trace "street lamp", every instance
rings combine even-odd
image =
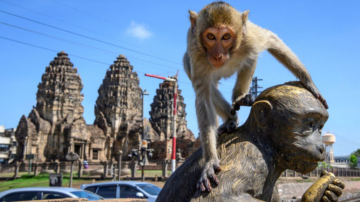
[[[75,160],[76,162],[79,158],[78,154],[71,152],[66,155],[66,159],[69,161],[71,161],[70,175],[69,186],[70,187],[72,187],[73,170],[73,164]]]
[[[177,82],[178,78],[177,77],[178,73],[176,76],[170,77],[168,78],[155,75],[147,74],[144,75],[146,76],[161,79],[166,81],[173,82],[174,83],[173,96],[173,127],[172,152],[171,162],[172,166],[171,170],[173,174],[175,172],[176,164],[176,125],[177,107]]]
[[[144,181],[144,171],[145,161],[145,157],[144,153],[145,153],[147,148],[144,148],[144,146],[147,147],[147,140],[146,142],[145,137],[144,120],[144,95],[149,95],[149,94],[146,90],[146,88],[142,93],[142,137],[141,150],[141,154],[143,162],[142,167],[142,181]]]

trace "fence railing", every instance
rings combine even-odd
[[[78,176],[76,177],[82,178],[84,174],[86,177],[96,177],[107,178],[112,177],[115,170],[115,176],[117,173],[118,165],[116,161],[112,162],[108,161],[104,162],[91,163],[91,161],[88,165],[88,169],[85,169],[84,163],[80,162],[74,163],[73,170]],[[302,178],[311,177],[320,177],[322,170],[326,170],[333,173],[338,177],[360,177],[360,169],[338,168],[330,168],[318,167],[311,172],[306,174],[302,174],[291,170],[287,170],[282,173],[281,177],[304,177]],[[70,162],[49,162],[45,163],[33,163],[31,167],[31,174],[37,175],[43,172],[52,171],[50,172],[60,173],[69,172],[70,168]],[[14,173],[13,177],[18,177],[20,172],[28,172],[30,167],[28,163],[21,163],[17,162],[12,164],[0,166],[0,178],[1,174],[8,173],[6,176],[9,176],[9,173]],[[168,171],[171,170],[171,166],[168,160],[159,161],[150,163],[150,165],[145,166],[144,170],[161,170],[162,177],[167,178],[168,176]],[[142,168],[137,165],[137,161],[132,162],[130,161],[123,161],[121,165],[122,169],[126,169],[131,174],[129,174],[133,179],[137,170]],[[183,162],[178,162],[177,167],[181,165]]]
[[[11,164],[0,166],[0,179],[4,174],[8,179],[10,175],[15,178],[20,176],[20,172],[29,172],[31,169],[31,174],[35,175],[35,176],[41,173],[70,173],[70,162],[56,162],[36,163],[32,163],[30,168],[30,164],[26,162],[17,162]],[[77,161],[73,166],[73,171],[78,178],[88,177],[101,178],[109,178],[114,176],[118,174],[118,165],[117,161],[95,162],[89,162],[86,168],[83,162]],[[157,174],[158,177],[163,176],[161,177],[168,178],[168,172],[171,168],[168,160],[159,161],[153,162],[145,166],[144,170],[161,170],[161,174]],[[121,165],[122,173],[129,173],[123,177],[127,177],[135,178],[136,170],[141,169],[137,161],[122,161]],[[177,167],[181,165],[183,161],[178,161]]]
[[[335,173],[334,174],[335,176],[340,177],[360,177],[360,169],[341,168],[337,168],[331,167],[333,168],[326,167],[328,168],[321,167],[317,167],[316,169],[311,172],[306,174],[302,174],[294,171],[292,170],[287,170],[280,176],[283,177],[320,177],[322,170],[326,170],[329,172]]]

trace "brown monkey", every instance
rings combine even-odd
[[[308,72],[304,66],[296,56],[282,41],[277,35],[252,23],[248,19],[249,10],[241,13],[236,10],[228,4],[223,2],[215,2],[206,6],[197,14],[193,11],[189,11],[191,26],[189,29],[187,37],[187,51],[184,56],[184,68],[192,82],[196,95],[196,109],[203,151],[206,162],[201,176],[198,183],[198,189],[211,191],[209,178],[216,183],[219,183],[214,172],[221,170],[216,152],[216,143],[217,133],[230,132],[234,130],[238,122],[235,110],[239,110],[240,105],[252,105],[251,99],[247,96],[249,88],[256,66],[258,54],[267,49],[274,57],[291,71],[310,92],[314,94],[316,98],[320,100],[325,107],[328,108],[326,101],[321,95],[312,80]],[[232,106],[223,98],[217,87],[218,81],[222,78],[229,77],[237,72],[237,79],[236,84],[233,90],[232,101]],[[223,119],[224,123],[217,131],[217,122],[216,113]]]

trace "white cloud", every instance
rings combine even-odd
[[[147,28],[145,25],[139,24],[134,21],[131,21],[130,25],[127,29],[127,34],[133,37],[135,37],[140,39],[144,39],[148,38],[152,36],[152,34]]]

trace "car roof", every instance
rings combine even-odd
[[[17,188],[8,190],[1,192],[0,193],[0,197],[1,197],[6,194],[15,192],[24,191],[55,191],[61,193],[67,193],[75,191],[83,191],[83,190],[75,188],[63,187],[26,187],[22,188]]]
[[[90,186],[103,185],[111,185],[122,184],[135,186],[136,185],[149,184],[153,185],[153,184],[145,182],[133,181],[112,181],[110,182],[105,182],[90,184],[83,184],[82,186],[86,187]]]

